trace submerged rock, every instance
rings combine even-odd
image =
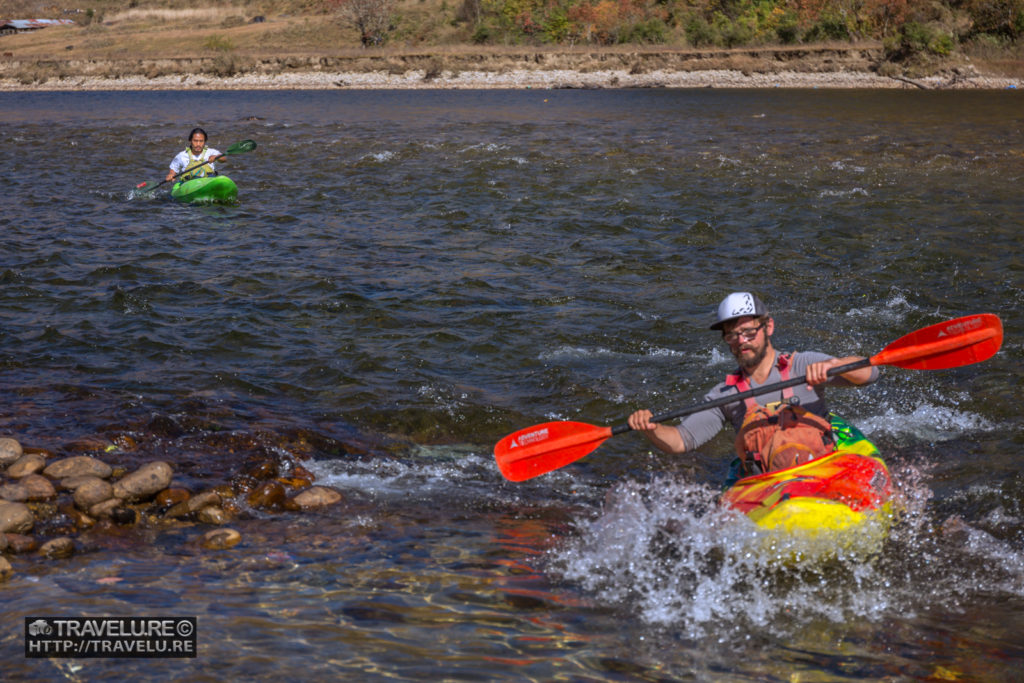
[[[204,534],[200,542],[201,546],[207,549],[214,550],[221,550],[231,548],[237,545],[241,540],[241,534],[236,530],[229,528],[220,528],[208,532]]]
[[[7,544],[7,550],[12,553],[17,554],[24,554],[34,551],[38,546],[36,539],[29,535],[14,533],[5,533]]]
[[[222,525],[230,521],[230,516],[225,510],[217,506],[208,506],[199,511],[197,515],[197,519],[204,524],[217,525]]]
[[[0,555],[0,581],[7,581],[13,576],[14,572],[13,568],[9,561]]]
[[[161,508],[170,508],[180,503],[190,500],[191,494],[187,489],[176,487],[172,487],[159,492],[154,500]]]
[[[59,537],[46,542],[39,548],[39,555],[44,557],[53,559],[70,557],[74,551],[74,543],[72,539],[68,537]]]
[[[59,511],[67,517],[75,528],[79,530],[91,529],[96,523],[95,519],[91,517],[84,511],[75,506],[72,502],[65,502],[59,506]]]
[[[221,504],[222,500],[220,495],[214,491],[205,491],[180,502],[169,508],[164,514],[165,517],[176,518],[181,517],[198,512],[209,506],[217,506]]]
[[[283,485],[276,481],[267,481],[254,491],[248,495],[247,500],[252,507],[259,509],[279,509],[284,503],[286,499],[286,492]]]
[[[126,507],[117,507],[110,511],[110,518],[115,524],[124,525],[130,525],[135,523],[138,517],[137,513],[134,509]]]
[[[204,491],[192,497],[187,501],[186,506],[189,512],[197,512],[208,506],[219,506],[222,502],[222,498],[219,493],[212,491]]]

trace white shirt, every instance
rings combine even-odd
[[[186,149],[180,152],[175,156],[170,165],[171,170],[176,174],[180,174],[191,164],[220,156],[221,152],[213,148],[205,147],[198,157],[191,155],[191,149]],[[197,175],[203,175],[212,174],[214,170],[214,163],[209,163],[200,168]]]

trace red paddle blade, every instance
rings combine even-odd
[[[1001,320],[995,314],[976,314],[932,325],[912,332],[891,343],[879,353],[871,357],[871,365],[890,365],[910,369],[937,370],[962,366],[983,361],[994,355],[1002,345],[1003,333]]]
[[[601,427],[579,422],[561,421],[540,424],[517,431],[503,438],[496,444],[494,452],[498,467],[504,477],[512,481],[523,481],[562,467],[587,455],[612,435],[612,427]]]
[[[144,181],[136,185],[136,188],[142,188],[146,186],[147,185],[147,181]]]

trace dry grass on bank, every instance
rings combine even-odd
[[[659,67],[658,56],[690,51],[707,53],[690,61],[662,60],[666,69],[687,70],[729,69],[747,72],[864,70],[878,62],[880,43],[845,44],[834,46],[841,50],[863,49],[871,57],[838,59],[821,53],[829,46],[808,46],[691,50],[680,37],[675,44],[656,46],[476,46],[469,41],[469,26],[455,20],[459,0],[399,0],[396,28],[388,47],[363,49],[356,31],[325,11],[321,0],[239,0],[229,3],[189,0],[91,0],[92,15],[74,14],[81,26],[53,27],[29,33],[0,36],[1,58],[11,66],[7,74],[25,83],[64,77],[82,69],[68,63],[108,62],[104,76],[114,78],[135,74],[153,77],[187,72],[187,65],[152,65],[157,60],[205,59],[204,72],[223,77],[246,72],[258,60],[277,60],[283,69],[306,69],[311,59],[343,58],[354,71],[381,69],[398,74],[410,68],[425,68],[429,72],[531,68],[563,68],[583,72],[611,68],[598,57],[589,62],[559,58],[566,55],[642,55],[625,67],[639,74]],[[1024,79],[1024,49],[1011,54],[991,47],[973,49],[968,53],[979,72]],[[41,4],[0,0],[0,17],[5,7]],[[536,64],[526,64],[523,56],[533,54]],[[509,55],[504,65],[493,58]],[[610,59],[620,68],[624,59]],[[805,58],[793,57],[789,54],[806,53]]]

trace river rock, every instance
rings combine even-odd
[[[315,481],[316,477],[307,469],[301,465],[297,464],[292,467],[291,476],[304,479],[311,481]]]
[[[37,547],[37,542],[32,536],[18,533],[6,533],[7,550],[12,553],[17,554],[24,554],[34,551]]]
[[[56,497],[56,489],[48,478],[38,474],[32,474],[24,477],[19,481],[19,485],[24,486],[28,492],[28,496],[27,500],[34,501],[43,501],[50,500]]]
[[[88,477],[74,490],[73,499],[76,505],[82,510],[88,510],[93,506],[114,497],[112,485],[103,479],[94,476]]]
[[[39,548],[39,555],[44,557],[53,559],[70,557],[74,551],[74,543],[72,539],[68,537],[59,537],[46,542]]]
[[[0,467],[6,467],[18,460],[23,454],[23,450],[21,444],[14,438],[4,437],[0,439]]]
[[[90,456],[81,455],[65,458],[51,463],[42,473],[47,476],[57,480],[63,480],[81,476],[90,476],[102,478],[109,478],[112,473],[112,469],[109,465],[98,459]]]
[[[222,500],[227,500],[236,497],[237,493],[230,484],[223,484],[216,486],[211,490],[217,493],[221,496]]]
[[[259,509],[280,509],[286,498],[286,493],[282,484],[276,481],[266,481],[247,496],[247,500],[252,507]]]
[[[28,500],[29,494],[28,488],[19,483],[11,483],[0,486],[0,499],[7,501],[18,502],[23,502]]]
[[[173,487],[165,489],[157,494],[155,500],[156,504],[162,508],[169,508],[189,500],[191,496],[190,492],[186,489],[178,487]]]
[[[190,498],[186,503],[187,508],[189,512],[194,512],[199,511],[208,506],[219,506],[222,501],[221,497],[216,491],[209,490],[200,493]]]
[[[287,487],[294,490],[304,489],[312,485],[312,480],[300,477],[281,477],[277,479]]]
[[[113,511],[122,505],[122,500],[116,497],[114,497],[95,504],[88,509],[88,515],[94,518],[110,518]]]
[[[156,461],[147,464],[116,482],[114,486],[114,496],[130,502],[143,500],[153,496],[170,485],[173,475],[173,470],[166,462]]]
[[[45,458],[41,454],[35,453],[30,453],[22,456],[7,468],[7,475],[12,478],[18,479],[30,474],[34,474],[42,470],[45,466]]]
[[[314,486],[295,495],[291,500],[301,509],[309,509],[327,506],[337,503],[343,499],[341,493],[334,489],[322,486]]]
[[[164,517],[176,518],[185,516],[200,511],[204,508],[210,506],[219,506],[222,501],[221,496],[216,492],[211,490],[200,493],[174,505],[164,513]]]
[[[272,460],[262,460],[248,463],[242,471],[243,475],[251,477],[256,480],[265,480],[277,477],[279,473],[279,466],[277,462]]]
[[[115,524],[122,525],[132,525],[137,521],[138,515],[136,511],[129,507],[115,507],[110,513],[110,518]]]
[[[99,478],[92,475],[78,475],[65,478],[59,480],[58,485],[59,489],[62,490],[74,492],[78,487],[95,479]]]
[[[67,516],[76,529],[81,530],[90,529],[96,524],[96,520],[83,511],[78,508],[70,501],[61,505],[59,509],[61,513]]]
[[[191,513],[188,507],[187,501],[183,501],[172,506],[163,513],[164,517],[175,519],[186,516]]]
[[[231,520],[225,510],[217,506],[207,506],[200,510],[197,515],[197,519],[204,524],[217,525],[222,525]]]
[[[0,533],[5,533],[10,532],[19,533],[31,530],[34,524],[34,518],[30,510],[24,503],[18,502],[0,502]]]
[[[13,568],[9,561],[5,557],[0,557],[0,581],[7,581],[13,576],[14,572]]]
[[[220,528],[207,532],[201,539],[200,543],[205,549],[218,550],[228,549],[237,545],[241,540],[241,534],[236,530],[229,528]]]

